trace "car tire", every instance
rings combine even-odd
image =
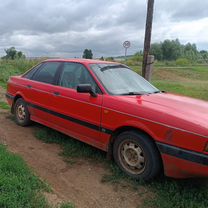
[[[148,181],[156,177],[161,171],[162,167],[162,163],[160,154],[156,146],[149,136],[145,134],[134,131],[127,131],[118,135],[115,139],[113,150],[113,155],[115,161],[122,171],[132,178],[141,180]]]
[[[14,106],[14,110],[15,122],[19,125],[25,127],[23,126],[27,126],[31,124],[30,115],[29,111],[28,110],[26,102],[21,98],[20,98],[18,99],[17,99]]]

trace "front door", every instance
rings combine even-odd
[[[57,96],[54,99],[52,104],[54,109],[58,112],[56,121],[60,127],[64,129],[66,133],[80,140],[102,149],[103,149],[102,142],[100,138],[101,110],[103,97],[101,91],[85,66],[79,63],[65,62],[62,69],[58,83],[59,86],[56,87]],[[93,97],[87,93],[78,93],[76,89],[78,84],[91,84],[94,89],[97,93],[97,97]]]

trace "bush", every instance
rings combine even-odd
[[[126,62],[126,65],[131,66],[136,65],[134,61],[132,59],[128,59]]]
[[[176,61],[164,61],[164,66],[171,67],[176,66]]]
[[[106,60],[104,61],[112,61],[113,63],[114,59],[113,57],[108,57],[104,59]]]
[[[176,65],[179,66],[185,66],[189,65],[189,60],[185,58],[180,58],[176,60]]]

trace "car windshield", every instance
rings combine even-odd
[[[152,85],[142,77],[124,65],[114,64],[90,64],[90,67],[97,77],[101,82],[109,94],[116,95],[140,95],[147,94],[156,93],[160,92],[157,88]]]

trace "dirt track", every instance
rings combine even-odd
[[[84,159],[75,164],[71,165],[65,163],[59,153],[61,150],[59,145],[51,144],[46,144],[38,140],[34,136],[34,132],[38,127],[34,125],[30,127],[25,128],[17,126],[11,118],[12,118],[8,111],[0,110],[0,141],[8,145],[9,150],[22,156],[27,163],[40,178],[48,182],[53,190],[52,194],[46,194],[46,196],[52,204],[56,204],[60,202],[67,201],[73,202],[77,208],[130,208],[139,207],[146,196],[145,191],[143,187],[136,191],[129,187],[123,187],[120,185],[115,185],[101,182],[102,176],[107,172],[102,165],[97,163],[92,163]],[[1,88],[0,92],[2,92]]]

